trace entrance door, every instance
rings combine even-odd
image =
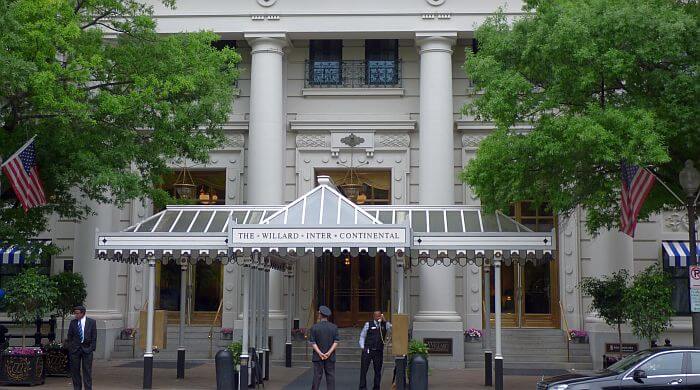
[[[317,291],[317,303],[329,306],[333,312],[333,321],[340,327],[360,326],[370,319],[373,311],[380,310],[389,311],[390,277],[390,261],[388,257],[380,255],[372,256],[361,254],[357,257],[347,256],[327,256],[317,259],[317,282],[319,287]]]
[[[509,265],[502,264],[501,269],[502,282],[501,291],[501,301],[502,323],[504,327],[526,327],[555,328],[559,327],[559,316],[557,274],[557,267],[556,260],[537,264],[529,262],[522,264],[513,263]],[[495,275],[494,268],[492,265],[490,275],[491,321],[494,321],[495,303]]]
[[[222,265],[218,263],[207,264],[199,261],[195,266],[189,266],[186,273],[187,287],[186,318],[189,324],[211,325],[214,321],[222,296]],[[180,283],[182,274],[180,265],[170,262],[166,264],[157,263],[157,271],[156,286],[158,293],[156,297],[156,308],[163,310],[168,310],[168,323],[179,323],[180,297]],[[221,318],[220,313],[215,324],[220,324]]]

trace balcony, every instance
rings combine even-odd
[[[373,61],[355,60],[333,61],[306,61],[305,65],[305,95],[328,95],[335,91],[342,95],[356,95],[352,90],[373,91],[379,92],[369,94],[388,95],[403,95],[401,80],[401,61]]]

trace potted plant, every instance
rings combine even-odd
[[[410,373],[411,361],[415,358],[419,356],[425,359],[427,363],[429,353],[427,344],[420,340],[414,340],[409,341],[408,350],[408,357],[407,361],[406,374],[410,381],[411,376]]]
[[[470,328],[464,331],[464,337],[466,342],[475,342],[479,341],[482,335],[481,331],[475,328]]]
[[[624,300],[629,278],[628,272],[624,269],[600,279],[590,277],[584,278],[580,286],[584,294],[591,296],[592,300],[590,307],[592,310],[597,311],[598,315],[610,326],[616,326],[618,333],[618,339],[620,347],[619,357],[622,358],[622,343],[621,326],[628,318],[628,312]]]
[[[231,328],[222,328],[221,331],[221,339],[224,340],[231,340],[232,338],[233,333],[233,329]]]
[[[57,289],[58,293],[54,308],[55,313],[62,319],[60,340],[64,340],[65,320],[66,316],[70,315],[75,307],[83,304],[87,295],[85,282],[81,274],[69,272],[63,272],[50,277],[54,282]]]
[[[120,339],[123,340],[130,340],[135,334],[135,329],[133,328],[123,328],[120,333]]]
[[[297,328],[291,330],[291,335],[293,340],[298,341],[304,341],[306,337],[306,329],[304,328]]]
[[[61,342],[53,341],[46,344],[42,347],[44,355],[46,376],[70,376],[69,358],[68,349]]]
[[[668,274],[663,271],[659,265],[654,264],[635,276],[631,285],[625,295],[624,303],[627,308],[631,327],[634,335],[642,339],[647,339],[651,345],[653,340],[658,339],[660,334],[670,326],[671,317],[674,313],[672,302],[672,285]]]
[[[574,342],[577,343],[588,343],[588,335],[586,331],[584,330],[571,329],[569,332],[570,339]]]
[[[29,268],[10,280],[7,287],[6,299],[6,307],[8,315],[22,326],[22,346],[25,346],[25,336],[26,328],[38,318],[43,318],[54,306],[58,293],[54,281],[45,275],[39,274],[35,268]]]
[[[3,363],[0,367],[0,379],[3,385],[9,384],[18,385],[38,385],[43,384],[45,379],[44,360],[44,355],[41,347],[10,347],[2,351],[2,359]]]
[[[242,344],[239,340],[231,343],[227,346],[227,350],[232,353],[232,358],[234,369],[234,374],[233,372],[234,378],[233,382],[234,384],[234,390],[238,390],[239,382],[240,361],[240,357],[242,353]]]

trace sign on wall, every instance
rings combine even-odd
[[[429,355],[453,355],[453,338],[426,338],[422,340],[427,346]]]
[[[401,247],[408,246],[409,239],[407,228],[403,227],[383,227],[376,225],[369,227],[333,227],[319,228],[297,227],[239,227],[235,226],[230,229],[230,235],[231,239],[229,245],[233,246],[254,247],[260,246],[281,247],[315,247],[348,246],[352,247],[373,246],[394,246]]]
[[[622,343],[622,353],[627,354],[636,353],[639,349],[639,345],[636,343]],[[620,353],[620,343],[605,343],[605,353]]]

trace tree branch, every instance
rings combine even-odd
[[[132,79],[127,81],[114,82],[104,83],[84,88],[83,89],[83,90],[88,91],[114,86],[131,84],[133,83]]]

